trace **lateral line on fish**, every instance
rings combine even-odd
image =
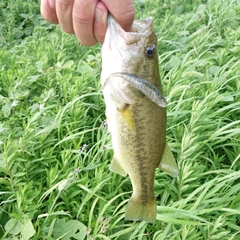
[[[135,88],[141,92],[146,96],[153,102],[157,104],[159,106],[163,108],[167,107],[167,102],[166,100],[160,91],[152,84],[148,81],[142,78],[132,74],[121,72],[115,72],[117,73],[113,73],[110,75],[108,77],[105,81],[103,85],[103,89],[104,89],[109,81],[114,77],[121,77],[129,83]]]

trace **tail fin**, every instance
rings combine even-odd
[[[146,204],[142,204],[137,201],[134,201],[133,197],[132,199],[131,197],[126,207],[125,214],[125,219],[128,220],[143,220],[150,223],[155,223],[157,212],[156,202],[155,198],[152,202]]]

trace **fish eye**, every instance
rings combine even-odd
[[[145,53],[148,58],[153,58],[155,54],[156,50],[156,49],[155,45],[148,45],[145,50]]]

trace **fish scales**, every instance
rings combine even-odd
[[[110,167],[111,170],[124,176],[128,174],[132,183],[133,191],[132,195],[126,207],[125,216],[126,220],[144,220],[148,222],[155,222],[157,212],[154,191],[154,182],[155,170],[158,166],[172,176],[177,176],[178,169],[173,156],[166,142],[166,102],[162,92],[162,88],[159,75],[157,48],[157,39],[152,27],[152,18],[148,18],[144,20],[135,20],[131,32],[125,32],[110,14],[108,21],[108,28],[102,48],[102,69],[101,80],[106,108],[106,112],[109,129],[112,137],[112,142],[114,154]]]

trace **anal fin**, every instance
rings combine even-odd
[[[177,177],[179,172],[179,170],[173,155],[172,152],[169,147],[167,143],[166,143],[164,151],[163,156],[160,163],[159,168],[164,171],[168,174],[173,177]]]
[[[120,164],[119,163],[118,159],[114,156],[113,157],[113,158],[109,168],[110,168],[111,171],[119,174],[123,176],[126,176],[127,174]]]

